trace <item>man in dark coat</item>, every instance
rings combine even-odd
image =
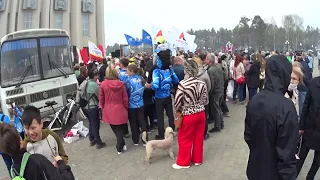
[[[108,67],[107,61],[104,57],[103,61],[103,65],[100,67],[99,72],[99,81],[101,82],[105,79],[105,75],[107,67]]]
[[[249,158],[247,168],[247,177],[251,180],[292,180],[296,179],[296,160],[295,155],[298,142],[298,118],[297,113],[292,101],[284,97],[291,79],[292,66],[284,56],[276,55],[268,59],[267,64],[266,71],[265,88],[252,99],[248,104],[246,112],[244,138],[250,150]]]
[[[299,113],[299,117],[302,113],[302,109],[304,102],[306,96],[308,83],[312,78],[312,74],[310,70],[307,62],[303,60],[302,54],[299,52],[296,53],[296,57],[295,59],[300,63],[301,67],[301,69],[304,75],[303,78],[303,83],[299,83],[298,87],[297,88],[299,93],[298,96],[298,101]]]
[[[175,57],[174,60],[174,62],[173,67],[172,67],[180,82],[181,81],[184,79],[184,71],[183,60],[182,58],[178,56],[179,57]],[[174,95],[178,87],[178,84],[174,84],[173,87],[173,89]]]
[[[260,83],[260,69],[261,67],[260,62],[256,61],[258,60],[253,60],[253,63],[248,71],[245,73],[246,77],[246,82],[248,87],[249,95],[249,99],[250,101],[257,92],[258,87],[259,89]]]
[[[211,133],[218,132],[219,132],[224,128],[224,124],[222,112],[221,107],[223,101],[224,95],[223,97],[224,89],[224,73],[221,65],[215,63],[215,55],[213,54],[208,54],[207,56],[207,60],[206,60],[209,67],[207,71],[208,74],[211,82],[211,90],[209,93],[209,100],[212,117],[212,118],[215,122],[215,127],[208,131]]]
[[[298,175],[310,150],[315,150],[313,163],[307,175],[306,180],[313,180],[319,168],[320,162],[320,117],[319,119],[320,113],[320,77],[316,77],[309,82],[308,89],[304,103],[302,111],[302,115],[300,117],[300,123],[299,121],[300,127],[299,134],[303,136],[302,143],[299,155],[300,161],[299,159],[297,167]]]

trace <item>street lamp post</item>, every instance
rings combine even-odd
[[[285,43],[287,46],[287,52],[289,52],[289,43],[288,39]]]
[[[300,50],[302,50],[302,43],[300,43]]]

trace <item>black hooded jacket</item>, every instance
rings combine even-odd
[[[24,173],[24,178],[27,180],[45,180],[43,179],[50,180],[73,180],[75,179],[70,167],[70,166],[66,165],[63,160],[57,161],[58,167],[59,168],[55,168],[52,163],[47,158],[40,154],[31,154],[27,162]],[[22,163],[23,155],[26,151],[22,150],[20,154],[16,156],[13,157],[13,167],[19,174],[21,166]]]
[[[319,119],[320,113],[320,77],[315,77],[317,78],[314,78],[309,82],[308,89],[304,103],[303,107],[302,114],[300,117],[300,130],[304,130],[303,141],[304,144],[310,149],[317,150],[315,151],[320,151],[320,117]]]
[[[106,70],[108,66],[107,64],[104,64],[100,67],[99,72],[99,81],[101,82],[105,79],[106,71]]]
[[[264,90],[255,95],[252,100],[249,101],[246,112],[244,138],[250,150],[249,158],[247,168],[247,175],[249,180],[292,180],[296,179],[296,162],[295,155],[298,142],[298,120],[297,113],[292,101],[284,97],[284,95],[290,82],[292,66],[284,56],[275,55],[271,57],[267,62],[266,73],[266,77]]]

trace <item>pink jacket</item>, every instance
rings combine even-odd
[[[124,124],[128,122],[128,97],[126,89],[124,83],[118,80],[105,80],[101,83],[100,87],[99,98],[100,107],[102,108],[102,121],[106,123],[108,123],[112,125],[117,125]]]

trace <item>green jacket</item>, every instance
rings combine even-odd
[[[287,56],[288,61],[292,64],[292,60],[291,56]]]
[[[88,80],[87,89],[87,94],[89,99],[90,97],[89,104],[88,102],[89,108],[93,108],[94,108],[98,106],[99,104],[98,97],[99,99],[99,88],[98,84],[94,81],[90,79]],[[88,108],[88,106],[86,107],[84,108]]]

